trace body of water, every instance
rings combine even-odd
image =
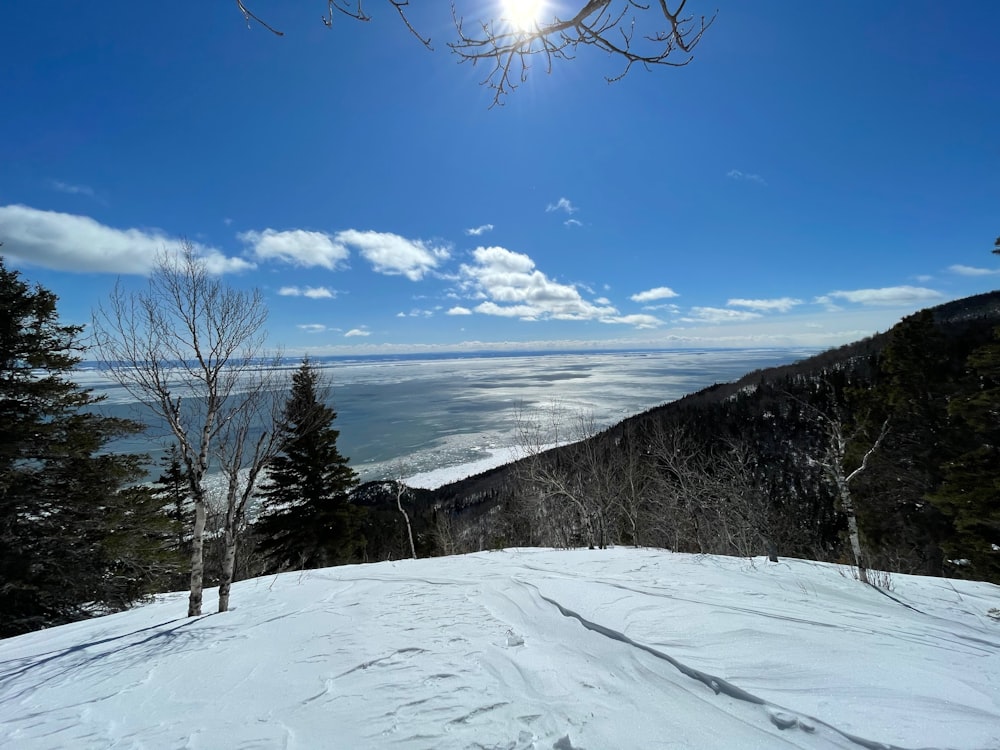
[[[559,440],[570,437],[582,419],[600,430],[627,417],[719,382],[732,381],[753,370],[787,363],[809,356],[814,350],[792,349],[702,350],[472,355],[421,357],[321,358],[310,360],[331,382],[340,449],[364,481],[444,470],[461,477],[465,465],[481,470],[510,456],[525,423],[538,425],[544,430],[557,429]],[[110,415],[131,417],[152,425],[146,434],[115,444],[115,450],[150,453],[154,465],[173,441],[120,387],[107,381],[95,366],[83,366],[78,381],[107,397],[100,410]],[[299,364],[289,363],[289,374]]]

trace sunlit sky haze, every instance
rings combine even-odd
[[[368,0],[369,24],[337,16],[330,30],[320,20],[327,3],[260,0],[250,6],[285,36],[245,22],[234,3],[175,2],[166,7],[121,1],[86,5],[57,0],[5,7],[0,68],[0,250],[9,265],[59,294],[63,321],[84,323],[119,278],[129,289],[144,284],[158,251],[174,251],[185,238],[233,285],[265,291],[271,345],[314,355],[435,351],[665,347],[832,346],[881,330],[920,308],[998,287],[1000,259],[989,252],[1000,229],[1000,4],[970,1],[946,8],[923,1],[811,3],[688,0],[688,12],[717,16],[686,67],[635,70],[615,84],[621,64],[594,49],[581,49],[573,61],[535,62],[526,81],[497,107],[481,82],[489,69],[459,63],[446,46],[455,33],[447,3],[416,3],[409,18],[434,48],[428,51],[403,25],[389,3]],[[501,4],[457,0],[466,17],[512,14]],[[568,1],[547,8],[566,16]]]

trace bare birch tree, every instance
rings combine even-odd
[[[395,484],[396,497],[397,507],[405,522],[412,559],[417,559],[417,555],[410,517],[408,513],[403,506],[402,499],[405,494],[407,489],[405,484],[397,480]]]
[[[276,426],[281,417],[279,400],[281,391],[275,382],[274,373],[278,371],[275,362],[246,372],[241,392],[232,410],[219,430],[215,454],[226,481],[225,517],[223,527],[223,555],[220,578],[218,612],[225,612],[229,609],[230,591],[234,576],[239,531],[244,521],[248,502],[255,492],[263,471],[281,448],[280,433]]]
[[[824,439],[819,456],[813,458],[833,487],[847,522],[849,542],[860,582],[871,584],[868,574],[867,559],[862,547],[856,507],[850,487],[852,482],[868,468],[870,458],[880,447],[888,432],[890,422],[888,418],[882,423],[879,434],[863,454],[861,460],[854,469],[848,470],[847,465],[849,445],[863,437],[859,429],[848,431],[845,420],[834,403],[832,413],[828,413],[797,398],[793,397],[810,414],[812,419],[822,430]]]
[[[178,256],[162,254],[144,290],[129,293],[119,281],[107,302],[95,311],[93,320],[95,345],[104,368],[130,395],[164,421],[177,443],[190,487],[195,512],[191,537],[192,551],[188,616],[202,613],[204,566],[203,550],[207,501],[206,481],[211,458],[222,441],[224,453],[234,457],[241,438],[238,427],[249,412],[248,398],[257,398],[254,387],[244,392],[246,376],[259,371],[257,360],[263,349],[267,311],[260,290],[237,291],[210,273],[204,260],[196,255],[192,245],[186,242]],[[232,532],[238,515],[228,516],[225,526]],[[222,463],[223,471],[236,465],[231,461]],[[238,494],[232,500],[239,505]]]
[[[398,511],[401,515],[404,521],[406,527],[411,555],[412,559],[417,559],[418,555],[416,550],[410,515],[403,506],[403,498],[409,494],[409,489],[403,480],[406,474],[405,467],[401,461],[393,464],[393,476],[392,481],[394,494]]]

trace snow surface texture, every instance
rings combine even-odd
[[[842,567],[798,560],[783,563],[618,548],[605,551],[510,550],[456,557],[341,567],[244,581],[233,586],[234,611],[188,619],[184,594],[172,594],[132,611],[0,641],[0,748],[235,748],[472,748],[584,750],[671,748],[1000,748],[1000,624],[985,614],[1000,603],[1000,586],[894,574],[891,597],[859,583]]]

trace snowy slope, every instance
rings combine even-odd
[[[615,748],[838,748],[883,747],[1000,748],[1000,625],[985,613],[1000,604],[1000,587],[984,584],[893,575],[895,600],[856,582],[838,566],[791,560],[779,563],[618,548],[606,551],[515,550],[446,558],[344,567],[244,581],[233,588],[235,611],[184,619],[185,596],[177,593],[130,612],[0,641],[0,748],[542,748],[604,750]]]

